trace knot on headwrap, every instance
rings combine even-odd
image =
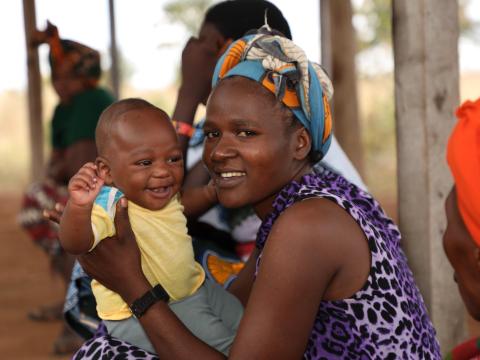
[[[100,56],[99,52],[89,47],[74,41],[61,39],[59,35],[57,27],[49,22],[47,22],[46,30],[37,32],[34,36],[34,45],[38,45],[44,43],[48,44],[50,48],[50,54],[49,59],[51,68],[54,72],[61,67],[75,76],[84,78],[94,86],[98,81],[101,75]]]
[[[323,157],[328,150],[330,144],[332,132],[332,124],[330,108],[328,102],[333,94],[333,85],[321,66],[308,60],[303,50],[290,40],[273,32],[266,24],[254,34],[249,34],[233,43],[222,56],[217,63],[212,81],[212,86],[216,85],[221,79],[232,76],[242,76],[258,82],[270,91],[292,111],[295,116],[309,132],[312,137],[313,149]]]
[[[447,151],[447,161],[451,170],[455,182],[457,195],[457,205],[463,220],[471,236],[478,246],[480,246],[480,140],[480,98],[473,102],[468,100],[458,108],[456,113],[458,121],[452,132],[448,142]]]

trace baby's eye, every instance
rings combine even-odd
[[[170,157],[167,161],[169,163],[176,163],[182,161],[182,156],[178,155],[179,156],[174,156]]]
[[[204,134],[207,139],[212,139],[218,137],[219,137],[220,133],[219,131],[204,131]]]
[[[152,165],[152,161],[150,160],[141,160],[136,162],[136,165],[141,166],[148,166]]]
[[[244,137],[248,137],[256,135],[256,132],[249,130],[241,130],[237,132],[237,136]]]

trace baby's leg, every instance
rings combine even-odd
[[[215,348],[219,351],[227,355],[233,342],[241,315],[243,311],[241,304],[235,297],[232,302],[238,302],[237,306],[225,304],[217,299],[209,299],[209,296],[217,297],[217,292],[209,288],[210,284],[206,281],[192,296],[182,300],[170,303],[170,308],[194,335],[209,345]],[[218,314],[223,312],[236,312],[235,316],[229,313],[229,317],[237,319],[225,322]],[[218,304],[222,309],[214,309],[212,304]]]
[[[150,352],[156,354],[156,352],[139,322],[133,315],[130,318],[122,320],[103,320],[106,326],[109,334],[114,337],[127,342],[140,348]]]
[[[204,285],[208,293],[208,300],[210,305],[217,316],[221,319],[224,324],[232,329],[236,333],[241,319],[243,315],[243,307],[240,301],[232,294],[216,283],[207,279]]]

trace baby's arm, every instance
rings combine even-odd
[[[210,184],[204,186],[187,188],[182,190],[182,194],[181,199],[184,209],[185,216],[190,217],[196,217],[200,216],[208,210],[217,203],[217,199],[216,192],[214,186],[212,182],[208,183]]]
[[[94,240],[94,236],[91,223],[91,215],[94,202],[103,184],[103,180],[97,176],[95,163],[86,163],[71,179],[68,186],[69,195],[69,199],[66,206],[60,221],[60,227],[59,236],[62,247],[69,253],[76,255],[86,253],[93,246]]]

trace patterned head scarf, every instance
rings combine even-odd
[[[46,42],[50,47],[50,52],[49,61],[53,72],[60,67],[75,76],[83,78],[94,87],[97,84],[101,74],[100,60],[100,56],[99,52],[91,48],[77,42],[69,40],[60,39],[57,27],[47,21],[47,27],[45,31],[37,32],[34,37],[34,45],[38,45]]]
[[[319,65],[308,60],[303,50],[290,40],[271,30],[267,24],[253,34],[247,35],[231,44],[227,50],[217,62],[212,81],[212,88],[222,79],[233,76],[242,76],[258,82],[275,95],[277,99],[289,108],[300,122],[309,132],[312,138],[313,150],[323,157],[327,152],[330,145],[332,132],[332,122],[329,104],[328,102],[333,94],[333,87],[330,80],[324,71]]]
[[[480,136],[480,98],[474,102],[467,101],[457,109],[457,113],[458,121],[449,139],[447,149],[447,160],[451,170],[456,185],[457,201],[457,205],[463,220],[471,236],[478,246],[480,246]]]

